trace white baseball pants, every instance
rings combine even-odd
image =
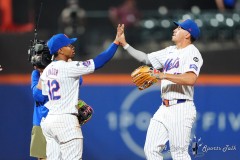
[[[160,107],[154,115],[150,122],[149,128],[148,129],[145,143],[144,150],[147,160],[163,160],[163,156],[161,153],[165,147],[166,142],[169,140],[170,150],[173,160],[192,160],[188,152],[188,149],[190,141],[191,130],[196,118],[196,109],[194,103],[191,101],[186,101],[188,102],[176,104],[168,107],[161,105]]]

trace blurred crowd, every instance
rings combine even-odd
[[[190,18],[195,20],[200,27],[201,31],[201,35],[200,42],[205,41],[239,41],[240,37],[240,0],[210,0],[192,1],[186,0],[178,1],[174,0],[162,1],[157,1],[151,0],[147,1],[127,0],[120,0],[106,3],[94,2],[94,7],[90,4],[93,2],[80,0],[66,0],[58,4],[57,8],[53,0],[45,1],[37,1],[25,0],[21,3],[16,0],[0,0],[0,33],[32,33],[36,24],[36,18],[39,14],[40,2],[44,2],[42,9],[41,17],[39,27],[39,31],[44,30],[46,34],[45,37],[58,32],[62,32],[71,37],[78,37],[80,44],[76,44],[76,49],[83,56],[89,55],[92,51],[97,49],[101,50],[100,46],[104,47],[105,42],[112,38],[111,35],[115,31],[117,24],[121,23],[125,24],[127,39],[134,45],[141,45],[149,42],[151,46],[169,39],[172,30],[174,26],[172,21],[179,19],[184,20]],[[25,20],[18,20],[25,17]],[[21,10],[18,9],[20,6]]]

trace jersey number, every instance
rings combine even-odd
[[[51,101],[52,100],[57,100],[61,98],[61,97],[59,94],[58,96],[56,95],[60,87],[59,88],[59,83],[55,80],[50,81],[49,79],[48,81],[49,93]]]

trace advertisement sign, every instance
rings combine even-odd
[[[144,160],[145,158],[143,149],[147,130],[150,119],[162,103],[160,91],[160,86],[156,85],[140,92],[135,86],[123,85],[82,85],[80,92],[80,97],[87,103],[93,107],[94,111],[93,117],[86,125],[82,126],[84,140],[83,159],[90,160]],[[240,107],[239,102],[240,86],[209,86],[199,85],[195,87],[195,103],[197,110],[197,119],[194,125],[189,149],[189,153],[193,159],[205,159],[209,160],[216,159],[220,160],[233,159],[240,159]],[[2,116],[0,117],[1,125],[1,133],[3,147],[0,151],[0,159],[30,159],[29,154],[30,141],[32,122],[33,102],[30,87],[29,85],[16,85],[10,86],[0,85],[1,109]],[[171,159],[169,144],[167,143],[163,151],[164,159],[169,160]],[[197,145],[197,152],[193,152],[192,145],[195,144],[195,151]]]
[[[89,125],[83,126],[83,130],[85,137],[85,147],[90,148],[89,153],[85,154],[86,158],[102,160],[107,158],[102,153],[106,153],[108,158],[115,160],[116,158],[123,159],[140,160],[145,158],[143,150],[144,143],[147,130],[150,119],[161,104],[159,86],[155,86],[140,92],[136,87],[120,87],[114,86],[105,88],[103,87],[92,86],[92,87],[83,88],[80,93],[86,93],[81,96],[87,100],[94,107],[95,111],[94,118],[90,121]],[[220,160],[228,158],[239,158],[240,154],[240,140],[239,136],[240,130],[240,112],[238,108],[238,97],[240,90],[240,88],[235,86],[197,86],[195,89],[195,102],[197,110],[197,120],[193,128],[189,150],[192,159],[209,159],[216,158]],[[169,144],[166,144],[164,151],[163,151],[165,159],[171,159]],[[192,146],[196,141],[198,149],[197,155],[193,153]],[[98,137],[93,142],[91,137]],[[99,148],[95,148],[100,145],[104,147]]]

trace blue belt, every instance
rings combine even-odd
[[[187,100],[186,99],[182,99],[172,100],[163,99],[162,101],[165,106],[168,107],[175,104],[182,103],[186,102]]]

